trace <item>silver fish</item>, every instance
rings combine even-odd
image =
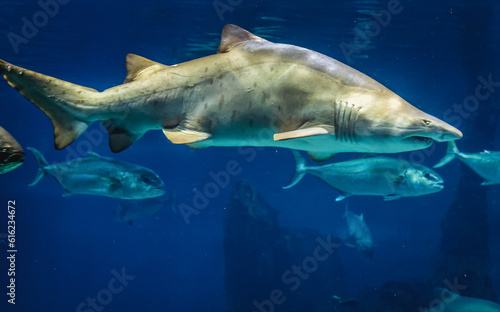
[[[0,60],[0,69],[8,83],[39,108],[52,120],[56,149],[63,149],[75,140],[95,121],[101,121],[108,130],[111,150],[117,153],[127,148],[149,130],[160,128],[171,142],[198,148],[213,146],[269,146],[305,150],[316,160],[324,160],[339,152],[366,152],[391,153],[427,148],[435,140],[439,142],[460,139],[463,133],[450,125],[416,108],[373,79],[338,61],[314,51],[291,45],[273,43],[234,25],[225,25],[217,54],[170,66],[164,65],[130,53],[126,58],[127,73],[125,83],[101,92],[18,67]]]
[[[316,166],[310,167],[306,166],[305,159],[296,151],[292,151],[296,162],[296,172],[290,183],[284,189],[290,188],[297,184],[304,176],[306,173],[310,173],[325,182],[341,194],[335,201],[342,200],[352,195],[372,195],[383,196],[385,200],[392,200],[408,196],[419,196],[437,192],[443,189],[443,179],[433,170],[422,165],[411,163],[405,160],[387,157],[379,156],[357,159],[320,166]]]
[[[436,288],[434,291],[437,300],[439,304],[433,305],[435,306],[425,311],[426,312],[500,312],[500,305],[491,301],[486,300],[477,298],[467,297],[461,296],[446,289]]]
[[[167,205],[173,204],[173,197],[167,198],[162,196],[162,197],[149,198],[145,199],[137,200],[120,200],[117,208],[113,210],[113,214],[114,218],[117,222],[128,222],[131,226],[135,220],[141,219],[146,217],[155,216],[159,213],[159,211]]]
[[[163,182],[158,175],[151,170],[143,167],[109,158],[103,157],[95,153],[90,152],[87,157],[49,165],[41,153],[33,148],[27,147],[34,154],[38,162],[39,168],[35,177],[29,186],[37,184],[45,175],[50,174],[56,179],[66,192],[63,196],[67,197],[76,194],[84,194],[97,195],[125,199],[140,199],[156,197],[163,195],[165,191]]]
[[[449,142],[446,154],[433,168],[439,168],[445,165],[451,161],[456,157],[460,160],[485,180],[482,185],[500,184],[500,152],[493,152],[485,150],[485,151],[478,153],[466,153],[460,152],[454,142]]]
[[[346,206],[344,217],[346,220],[348,230],[349,240],[353,242],[353,244],[345,243],[351,247],[356,247],[361,254],[365,257],[371,259],[373,255],[373,242],[371,232],[364,220],[363,214],[357,215],[350,211],[347,205]]]
[[[3,174],[12,170],[23,164],[25,155],[24,151],[20,145],[4,128],[0,127],[0,174]]]

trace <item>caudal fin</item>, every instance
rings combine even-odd
[[[47,173],[44,167],[48,165],[48,164],[43,155],[36,149],[31,147],[27,147],[27,149],[33,153],[38,163],[39,168],[35,176],[32,181],[27,185],[32,186],[33,186],[37,184]]]
[[[284,186],[283,189],[288,189],[294,186],[303,178],[307,171],[306,163],[304,158],[302,157],[298,151],[292,150],[291,151],[294,157],[296,164],[296,169],[295,173],[293,177],[287,186]]]
[[[457,153],[459,153],[459,151],[454,141],[448,141],[448,145],[447,149],[446,154],[437,164],[432,167],[435,168],[439,168],[447,164],[454,159]]]
[[[8,83],[42,111],[51,119],[54,129],[55,149],[63,149],[71,143],[82,134],[93,121],[82,119],[83,114],[81,114],[86,105],[95,105],[95,100],[99,92],[93,89],[81,86],[15,66],[0,59],[0,72],[3,72],[3,76]]]

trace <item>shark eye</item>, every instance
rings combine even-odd
[[[430,120],[426,119],[422,119],[423,122],[425,126],[430,126],[432,122]]]

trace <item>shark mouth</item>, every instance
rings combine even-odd
[[[413,143],[421,143],[429,146],[432,144],[433,140],[432,138],[428,137],[421,136],[417,135],[412,135],[404,138],[403,140],[411,141]]]

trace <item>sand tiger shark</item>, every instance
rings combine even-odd
[[[292,45],[272,43],[234,25],[225,25],[217,54],[171,66],[167,66],[130,53],[126,58],[127,75],[124,83],[101,92],[18,67],[0,60],[0,69],[8,83],[45,113],[53,123],[56,149],[63,149],[75,140],[95,121],[101,121],[108,131],[110,147],[113,152],[119,152],[127,148],[149,130],[160,128],[171,142],[197,148],[213,146],[273,146],[307,151],[315,160],[324,160],[339,152],[360,152],[393,153],[426,148],[436,141],[448,141],[462,138],[461,132],[450,125],[416,108],[373,79],[342,63],[320,53]]]

